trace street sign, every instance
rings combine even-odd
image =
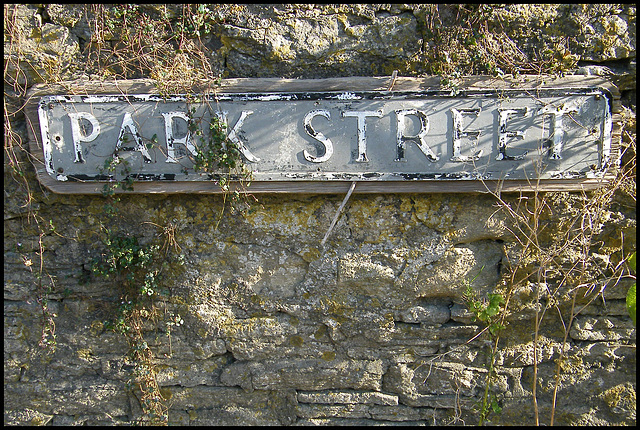
[[[564,189],[585,189],[604,181],[617,159],[614,103],[615,87],[602,83],[569,81],[545,85],[536,80],[509,86],[485,79],[452,90],[425,85],[426,80],[398,78],[393,91],[382,90],[376,78],[351,78],[316,81],[264,80],[261,92],[259,79],[231,83],[215,91],[194,96],[153,94],[148,86],[110,88],[104,87],[91,93],[32,94],[31,118],[34,126],[33,145],[44,165],[38,175],[51,190],[62,192],[100,192],[103,183],[128,179],[133,181],[134,192],[216,192],[215,182],[227,174],[232,181],[240,178],[235,172],[216,171],[198,172],[194,167],[196,156],[207,149],[210,125],[215,122],[226,125],[227,145],[238,147],[241,163],[251,176],[251,192],[339,192],[345,185],[357,180],[359,192],[486,191],[489,184],[516,189],[537,186]],[[107,168],[116,161],[127,169]]]

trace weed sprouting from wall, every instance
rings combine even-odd
[[[144,335],[146,322],[155,320],[162,316],[157,301],[165,301],[169,296],[169,290],[158,282],[163,275],[159,255],[160,245],[141,245],[136,237],[118,234],[105,227],[103,238],[105,249],[101,256],[95,259],[92,266],[93,273],[111,280],[115,289],[119,291],[119,303],[113,319],[105,322],[106,328],[125,336],[129,345],[128,357],[134,365],[132,379],[128,386],[131,390],[138,390],[139,399],[144,416],[141,420],[150,424],[166,424],[168,419],[168,409],[162,396],[157,381],[157,370],[154,364],[154,355]]]
[[[502,410],[495,395],[489,394],[495,375],[495,364],[499,341],[500,333],[505,328],[504,324],[505,306],[505,298],[500,293],[489,293],[486,299],[479,298],[471,286],[471,282],[462,282],[466,286],[464,296],[465,301],[469,310],[473,315],[473,319],[479,321],[485,326],[483,332],[488,332],[491,344],[487,377],[486,377],[484,390],[479,407],[479,421],[478,425],[482,425],[488,419],[491,412],[498,414]]]

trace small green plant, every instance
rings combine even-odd
[[[210,179],[216,183],[223,192],[223,206],[215,228],[217,229],[227,206],[227,199],[231,195],[231,202],[236,203],[242,200],[247,208],[251,206],[249,202],[250,196],[255,201],[255,197],[247,193],[247,187],[251,185],[252,173],[243,160],[240,149],[236,143],[229,138],[227,125],[223,119],[209,109],[210,118],[193,116],[197,110],[194,106],[188,113],[189,118],[188,125],[189,132],[196,138],[196,153],[190,157],[193,162],[194,172],[206,173]],[[216,85],[220,85],[218,80]]]
[[[206,4],[199,4],[197,5],[190,5],[190,13],[185,14],[185,19],[176,23],[176,30],[179,32],[184,32],[189,37],[199,37],[208,35],[212,30],[212,25],[214,21],[213,12]]]
[[[497,398],[494,394],[490,394],[490,390],[495,373],[495,362],[499,339],[500,332],[505,328],[504,323],[505,306],[506,304],[505,298],[500,294],[487,293],[487,299],[479,299],[469,282],[465,282],[466,286],[464,296],[465,302],[469,310],[473,315],[473,319],[482,322],[485,326],[483,331],[488,331],[492,344],[490,353],[487,377],[485,383],[484,391],[479,410],[479,425],[482,425],[489,417],[491,412],[498,414],[502,411]]]
[[[168,409],[163,399],[156,379],[157,371],[153,363],[153,353],[143,335],[144,322],[157,316],[158,311],[154,304],[154,299],[162,299],[168,296],[168,291],[160,286],[158,282],[159,269],[158,265],[159,245],[141,245],[136,237],[115,233],[105,227],[103,240],[105,249],[101,256],[95,259],[92,265],[93,272],[112,281],[120,290],[119,304],[113,319],[105,322],[105,327],[126,337],[129,344],[128,356],[134,365],[132,380],[127,384],[131,388],[137,388],[140,392],[140,401],[146,421],[151,424],[166,424],[168,417]]]
[[[123,159],[118,156],[117,152],[114,152],[111,156],[106,159],[103,165],[99,169],[101,175],[107,175],[109,178],[109,182],[104,184],[102,193],[106,198],[114,195],[116,190],[120,188],[124,191],[133,191],[133,179],[130,174],[130,170],[128,161]],[[124,179],[120,180],[116,180],[116,171],[118,166],[122,166],[121,174]],[[109,209],[113,211],[113,207]]]
[[[474,319],[482,322],[485,324],[491,335],[497,335],[504,327],[500,320],[501,307],[505,304],[505,298],[500,294],[487,293],[487,300],[478,300],[471,286],[467,286],[465,296],[469,310],[474,314]]]
[[[227,133],[227,126],[218,116],[213,115],[208,126],[208,133],[206,141],[202,144],[198,146],[198,151],[194,157],[194,170],[197,172],[214,173],[219,171],[230,172],[242,163],[240,152],[236,144],[229,139]],[[191,121],[192,127],[197,127],[197,121]]]
[[[119,236],[107,229],[104,243],[107,248],[106,252],[98,259],[94,262],[93,271],[107,277],[116,274],[123,276],[128,283],[135,282],[135,274],[146,269],[152,260],[156,246],[146,247],[140,246],[136,237]]]
[[[127,384],[128,388],[137,393],[143,412],[143,416],[140,422],[144,424],[166,424],[168,420],[168,409],[157,382],[157,369],[154,363],[154,354],[144,336],[144,327],[162,317],[161,307],[157,305],[158,300],[165,303],[164,309],[167,336],[171,344],[171,328],[182,325],[183,319],[179,314],[167,313],[166,306],[170,291],[160,283],[162,271],[168,266],[167,259],[172,249],[179,252],[180,248],[175,239],[175,225],[170,225],[163,228],[162,234],[165,238],[163,245],[155,244],[141,244],[136,236],[102,227],[102,240],[104,248],[100,256],[92,261],[92,272],[98,276],[111,280],[119,292],[118,304],[112,317],[104,323],[106,328],[125,337],[129,345],[127,357],[133,365],[132,377]],[[115,213],[106,213],[110,220],[114,217]],[[116,198],[112,195],[108,195],[109,201]],[[154,223],[149,223],[158,227],[162,227]]]

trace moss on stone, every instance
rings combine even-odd
[[[289,344],[295,347],[301,347],[304,343],[304,339],[300,336],[296,335],[289,337]]]
[[[327,327],[323,324],[318,327],[314,334],[314,338],[317,340],[319,340],[326,336],[327,336]]]
[[[325,361],[333,361],[336,357],[336,353],[333,351],[326,351],[322,353],[322,359]]]
[[[635,416],[637,405],[636,390],[631,382],[625,382],[625,383],[617,385],[606,390],[599,395],[608,407],[622,416],[628,414],[631,416]]]

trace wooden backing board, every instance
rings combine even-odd
[[[40,96],[60,94],[82,95],[119,94],[159,94],[157,87],[151,79],[104,82],[81,80],[51,84],[39,84],[32,87],[26,97],[25,109],[30,150],[40,182],[54,192],[66,194],[100,194],[105,183],[91,182],[60,182],[50,177],[45,168],[37,108]],[[390,92],[391,77],[347,77],[320,79],[238,78],[223,80],[220,85],[214,86],[204,82],[194,87],[192,94],[231,93],[243,93],[337,91],[378,91],[384,94],[405,91],[442,90],[439,77],[417,78],[397,77]],[[498,190],[505,192],[592,190],[601,186],[615,176],[615,171],[611,170],[601,179],[578,179],[546,180],[535,183],[526,180],[488,181],[455,180],[386,182],[361,181],[357,183],[354,193],[421,193],[494,192]],[[622,129],[620,95],[616,86],[601,77],[576,75],[563,77],[535,76],[526,75],[515,78],[498,78],[483,76],[462,77],[457,90],[498,90],[505,89],[530,90],[534,95],[536,90],[547,89],[593,88],[602,90],[610,94],[612,103],[612,125],[611,160],[618,160]],[[255,181],[247,188],[235,183],[232,189],[252,193],[302,193],[323,194],[346,193],[352,181]],[[213,182],[201,182],[141,181],[134,183],[134,190],[126,193],[185,193],[208,194],[222,193],[220,187]]]

